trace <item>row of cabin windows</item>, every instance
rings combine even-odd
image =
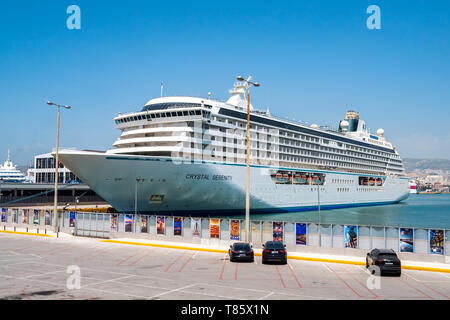
[[[208,117],[210,113],[203,110],[187,110],[185,111],[177,111],[165,112],[146,114],[133,116],[116,120],[116,124],[128,123],[129,122],[154,119],[163,118],[173,117],[190,116],[199,115],[203,115],[203,117]]]
[[[284,147],[280,147],[280,152],[284,152],[288,153],[295,154],[319,157],[323,159],[327,159],[338,160],[349,162],[358,163],[365,165],[369,165],[378,166],[384,168],[385,168],[385,164],[380,164],[376,162],[362,159],[358,161],[354,159],[349,158],[345,156],[339,156],[332,154],[328,154],[319,152],[303,151],[305,150]]]
[[[348,164],[339,162],[322,160],[320,159],[313,159],[301,157],[292,156],[284,155],[280,155],[279,158],[281,160],[296,162],[314,164],[330,166],[335,167],[339,167],[357,169],[371,170],[375,171],[379,171],[382,170],[378,167],[374,167],[365,165],[355,164]]]
[[[332,179],[332,183],[337,184],[352,184],[353,182],[353,180],[341,179]]]

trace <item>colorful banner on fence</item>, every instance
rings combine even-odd
[[[40,210],[33,210],[33,223],[34,225],[38,225],[39,223]]]
[[[2,208],[1,211],[1,222],[6,222],[6,210],[8,209]]]
[[[75,224],[76,216],[75,212],[69,212],[69,227],[75,227]]]
[[[157,217],[157,234],[164,235],[165,233],[165,217]]]
[[[240,221],[238,220],[231,220],[230,223],[230,240],[240,240]]]
[[[199,218],[191,218],[191,224],[192,236],[195,237],[200,237],[201,227],[201,219]]]
[[[356,248],[358,247],[357,238],[358,227],[356,226],[344,226],[344,233],[345,241],[344,239],[345,247],[346,248]]]
[[[51,225],[51,212],[47,210],[45,210],[45,225]]]
[[[174,236],[182,236],[182,223],[183,219],[180,217],[175,217],[174,220]]]
[[[210,238],[215,239],[219,239],[220,237],[220,219],[210,219]]]
[[[306,245],[306,224],[304,223],[296,223],[296,245]]]
[[[22,214],[22,224],[28,224],[28,221],[29,209],[23,209]]]
[[[125,232],[132,232],[132,230],[133,216],[131,215],[125,215],[124,221],[125,225]]]
[[[399,228],[399,251],[402,252],[414,252],[414,230],[409,228]]]
[[[273,241],[283,241],[283,222],[273,222]]]
[[[118,230],[118,215],[116,214],[111,214],[111,232],[117,232]]]
[[[148,233],[148,217],[146,216],[141,216],[141,233]]]
[[[429,232],[429,253],[432,254],[444,254],[444,230],[439,230],[431,229]]]

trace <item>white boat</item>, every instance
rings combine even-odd
[[[130,212],[189,215],[219,215],[245,212],[246,175],[246,122],[247,116],[246,83],[236,83],[227,102],[195,97],[160,97],[148,101],[141,111],[118,115],[114,120],[121,134],[110,150],[103,152],[60,150],[60,160],[99,195],[121,212]],[[287,212],[317,209],[319,191],[321,209],[359,206],[366,206],[397,203],[407,198],[409,194],[408,180],[405,176],[402,161],[396,149],[383,137],[384,131],[379,129],[376,135],[370,134],[357,112],[348,111],[336,131],[275,117],[267,111],[257,111],[251,105],[250,126],[251,195],[250,202],[251,212]],[[306,184],[299,177],[306,178]],[[368,181],[378,181],[369,185]]]
[[[18,183],[25,182],[26,179],[23,173],[19,170],[16,167],[12,162],[10,158],[10,152],[8,149],[8,157],[7,159],[1,167],[0,165],[0,182],[7,183]]]
[[[410,180],[412,181],[409,181],[410,193],[413,194],[417,194],[417,185],[414,181]]]

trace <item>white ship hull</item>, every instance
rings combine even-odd
[[[228,214],[241,214],[245,212],[245,188],[246,184],[245,165],[218,163],[207,161],[195,163],[179,163],[169,158],[144,156],[118,155],[67,150],[60,152],[60,158],[63,163],[98,194],[120,212],[134,212],[136,206],[138,213],[218,216]],[[358,186],[358,174],[303,169],[299,166],[298,170],[325,173],[325,184],[320,186],[319,193],[316,185],[275,184],[268,173],[272,169],[284,169],[265,166],[251,166],[251,201],[250,205],[252,213],[266,213],[291,212],[317,209],[319,196],[321,209],[327,209],[358,206],[368,206],[397,203],[407,198],[409,194],[408,178],[396,178],[388,176],[377,176],[385,179],[384,186]]]

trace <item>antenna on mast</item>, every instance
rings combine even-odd
[[[164,85],[163,81],[161,81],[161,97],[163,97],[163,91]]]

